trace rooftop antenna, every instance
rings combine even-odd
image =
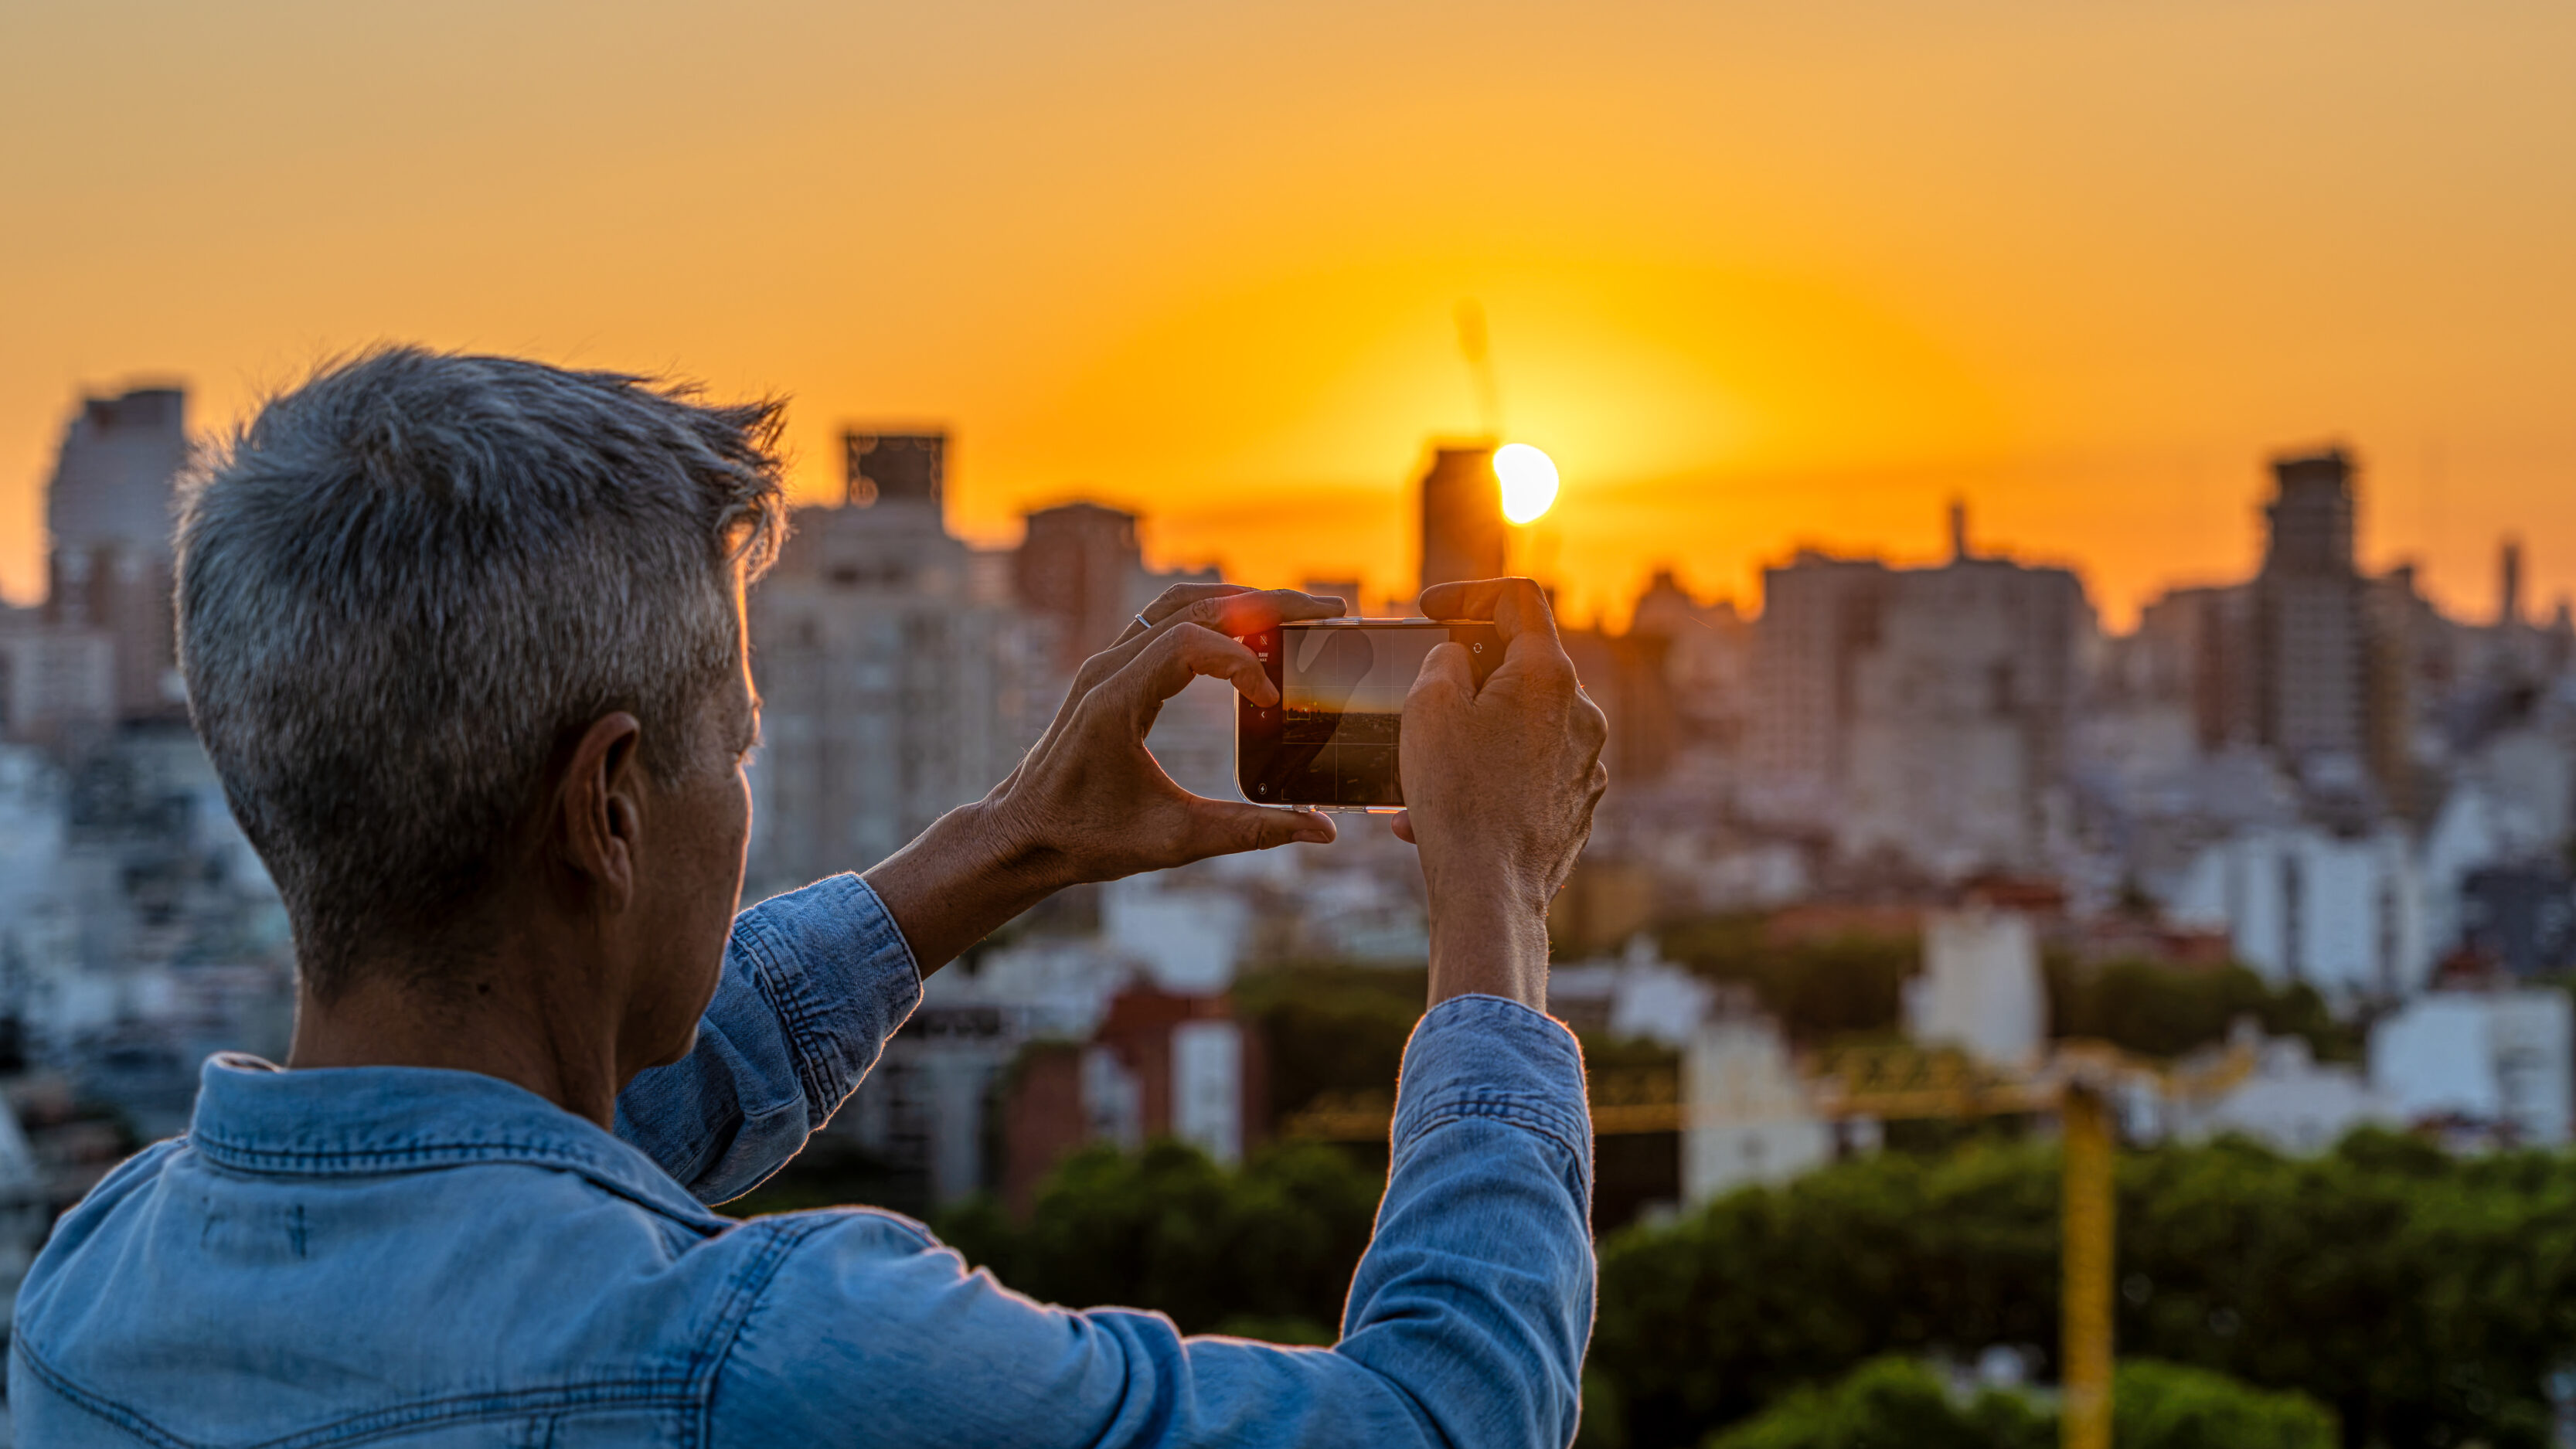
[[[1478,300],[1469,297],[1458,304],[1455,315],[1460,353],[1469,371],[1471,383],[1476,393],[1482,432],[1489,438],[1500,439],[1503,435],[1503,412],[1497,380],[1491,361],[1487,321],[1484,309]]]

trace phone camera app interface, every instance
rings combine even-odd
[[[1438,629],[1373,630],[1358,627],[1287,631],[1282,690],[1281,762],[1287,771],[1282,798],[1346,806],[1390,806],[1402,803],[1398,759],[1398,732],[1403,704],[1427,654],[1446,636]]]
[[[1402,708],[1430,653],[1443,642],[1454,641],[1468,649],[1470,666],[1480,688],[1503,654],[1490,623],[1390,621],[1370,624],[1292,626],[1240,636],[1280,689],[1276,707],[1256,705],[1246,696],[1238,702],[1238,782],[1246,797],[1257,802],[1351,808],[1392,808],[1402,806],[1398,743]]]

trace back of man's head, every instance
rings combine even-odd
[[[742,668],[739,586],[766,564],[783,532],[774,404],[710,408],[632,377],[399,347],[331,365],[267,405],[188,487],[179,528],[178,634],[190,709],[238,819],[282,890],[308,989],[328,998],[370,959],[433,973],[498,881],[555,755],[599,716],[626,709],[641,721],[644,765],[665,784],[716,761],[707,703]]]

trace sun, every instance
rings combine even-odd
[[[1532,522],[1545,513],[1554,502],[1559,490],[1559,472],[1551,459],[1536,447],[1521,443],[1510,443],[1496,449],[1491,464],[1500,483],[1502,510],[1509,522],[1521,526]]]

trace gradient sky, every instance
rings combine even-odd
[[[1267,582],[1362,572],[1389,589],[1410,569],[1405,490],[1431,436],[1478,422],[1452,319],[1462,298],[1485,307],[1509,433],[1556,456],[1566,489],[1527,551],[1585,613],[1627,597],[1656,564],[1748,601],[1759,566],[1800,542],[1931,557],[1949,495],[1969,499],[1979,543],[2081,565],[2115,621],[2164,581],[2224,577],[2251,564],[2268,450],[2341,438],[2363,455],[2363,551],[2374,562],[2414,555],[2447,605],[2488,613],[2498,535],[2521,532],[2543,597],[2576,587],[2576,8],[2554,0],[2395,4],[2256,0],[1820,0],[1659,4],[1185,4],[155,3],[6,0],[0,34],[0,590],[25,601],[41,586],[42,480],[76,395],[142,377],[187,378],[202,422],[220,423],[324,353],[393,338],[696,376],[720,393],[791,393],[799,488],[834,489],[841,424],[933,420],[954,429],[952,522],[978,539],[1007,541],[1023,508],[1085,494],[1143,509],[1153,554]]]

